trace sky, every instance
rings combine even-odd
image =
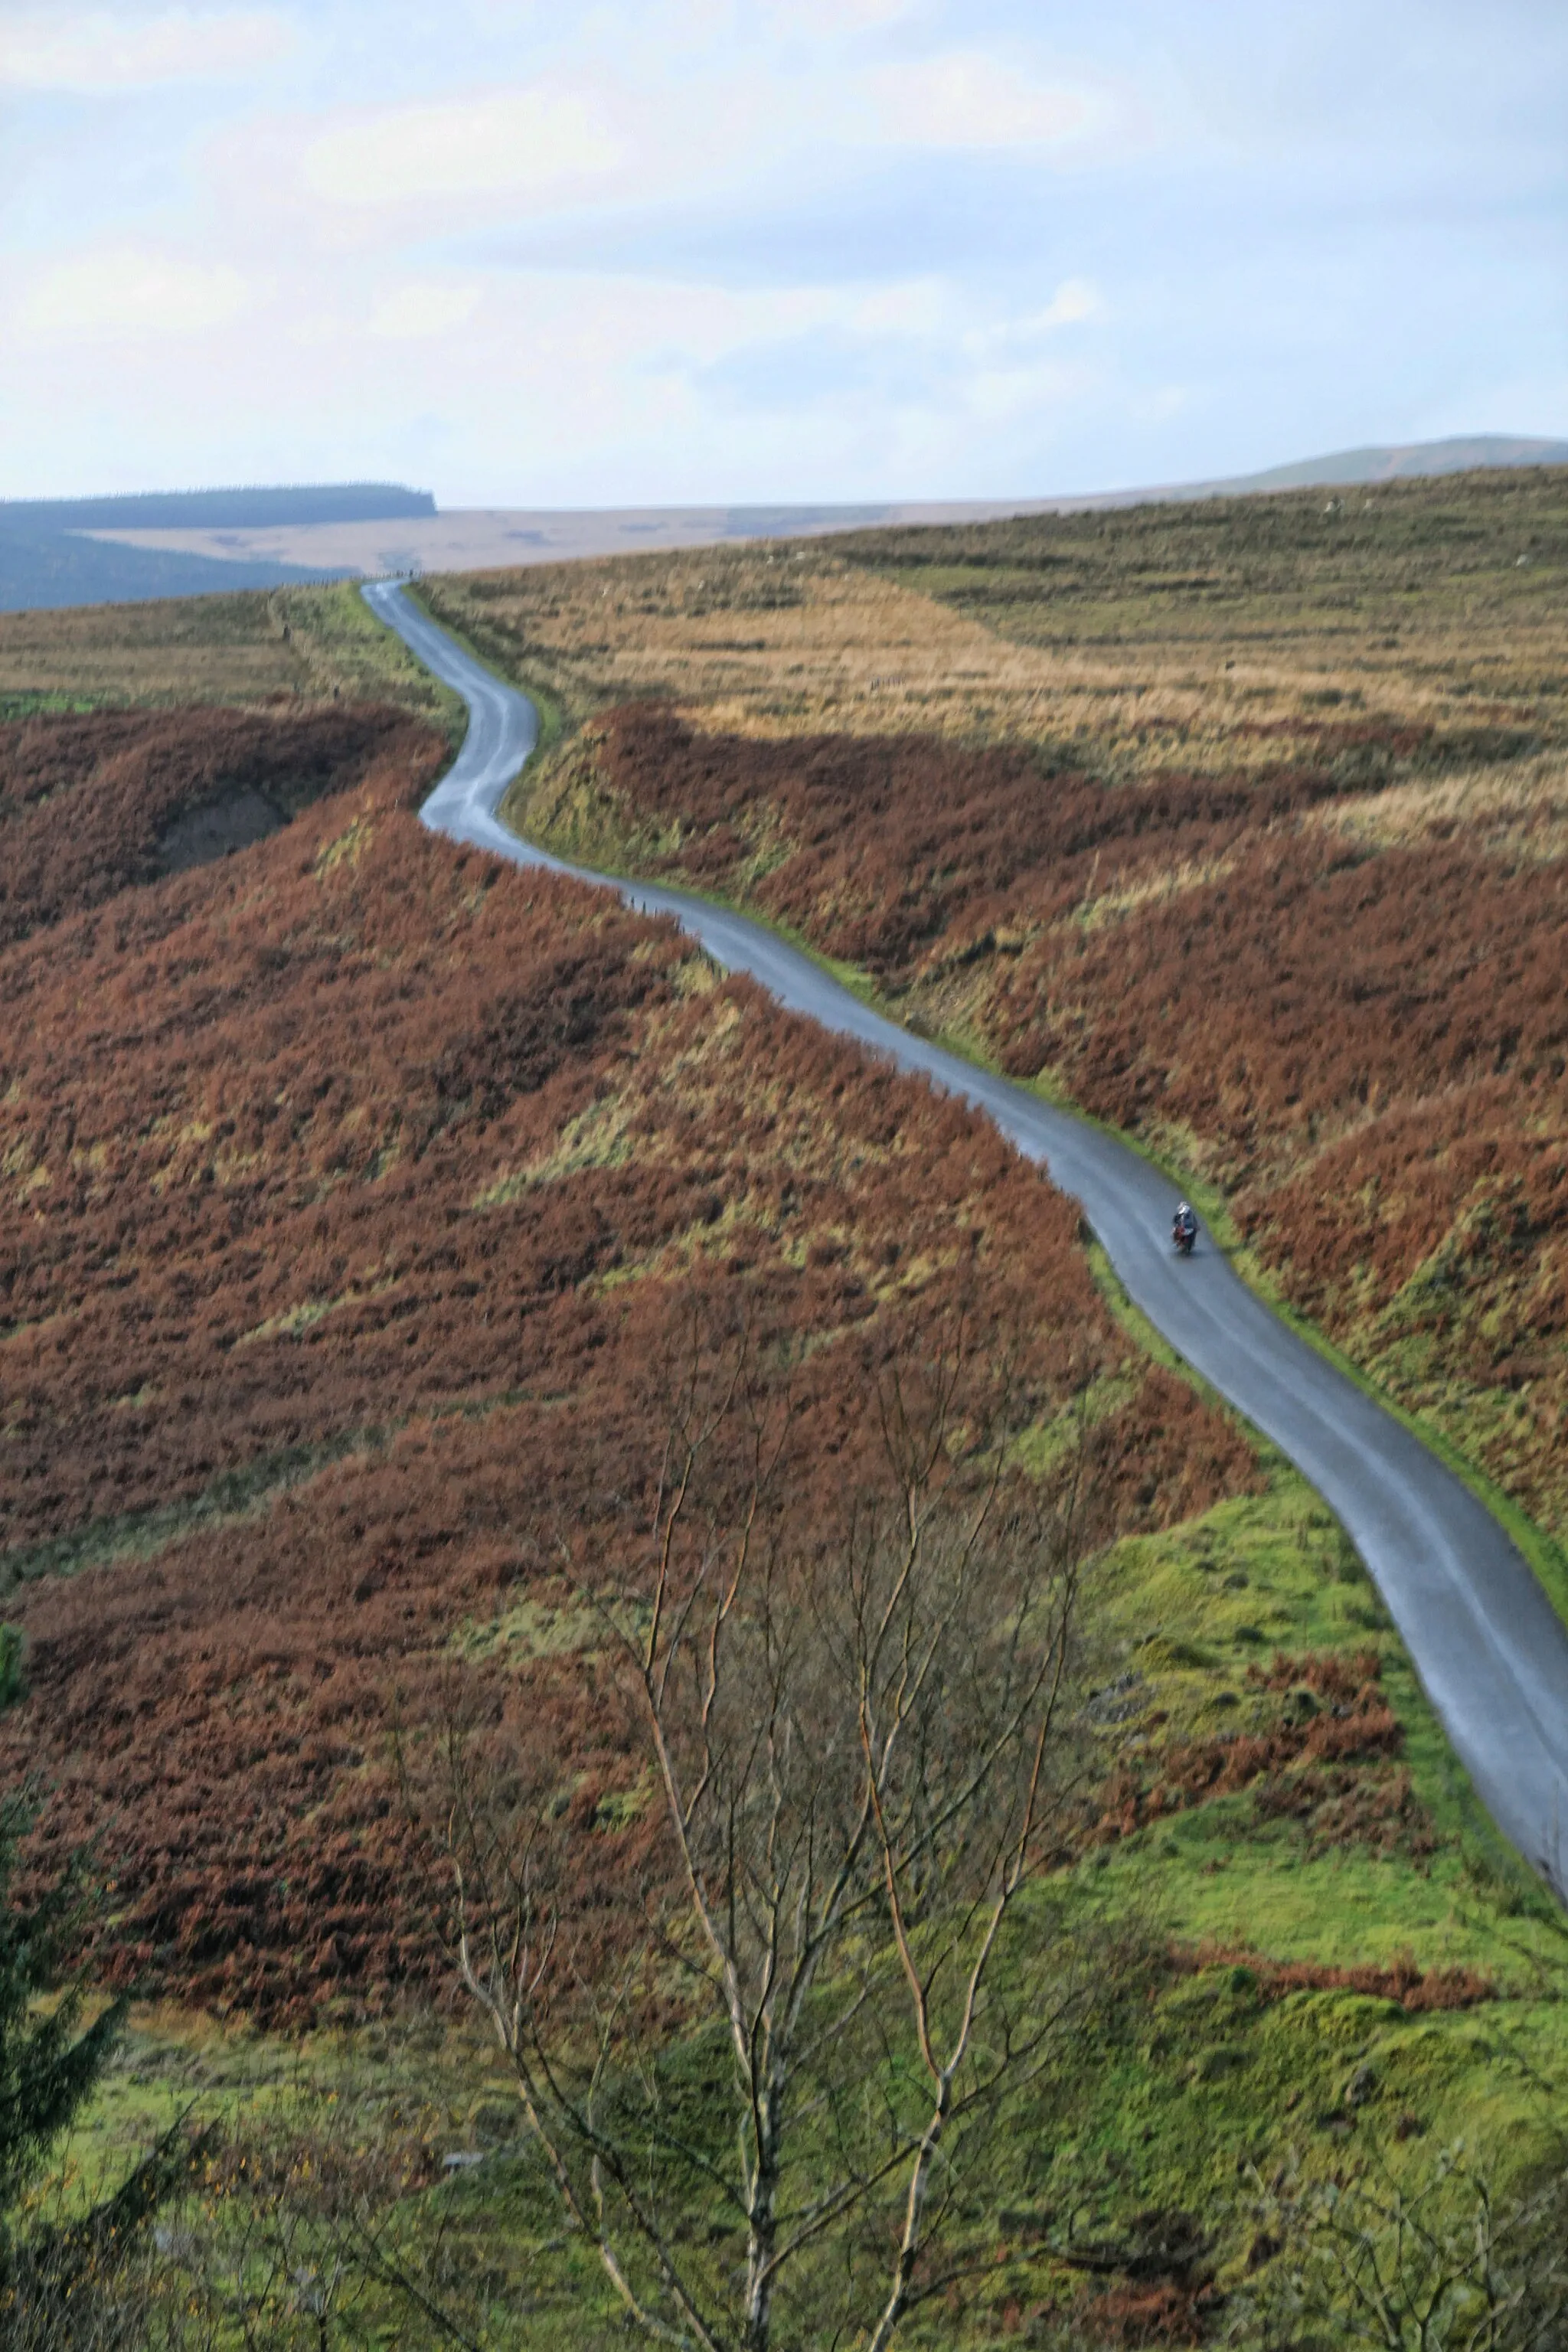
[[[1023,497],[1212,478],[1356,445],[1492,431],[1568,436],[1568,12],[1560,0],[310,0],[0,3],[0,498],[261,482],[392,478],[433,490],[446,508]]]

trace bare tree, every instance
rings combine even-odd
[[[844,1447],[838,1493],[791,1451],[791,1398],[743,1332],[718,1351],[696,1330],[669,1392],[668,1441],[637,1573],[591,1592],[639,1725],[663,1832],[638,1927],[613,1966],[586,1957],[563,1899],[559,1792],[542,1764],[500,1808],[460,1736],[447,1748],[446,1844],[455,1879],[457,1965],[510,2060],[538,2147],[572,2223],[592,2242],[631,2319],[653,2339],[721,2352],[767,2352],[776,2335],[886,2347],[911,2307],[952,2283],[974,2253],[965,2187],[1008,2102],[1048,2063],[1088,1991],[1089,1970],[1025,1890],[1070,1767],[1075,1621],[1089,1531],[1083,1416],[1064,1412],[1049,1477],[1026,1479],[1011,1465],[1007,1399],[952,1326],[868,1383],[864,1425]]]
[[[166,2209],[163,2224],[126,2267],[126,2284],[141,2292],[144,2306],[140,2329],[125,2340],[148,2352],[327,2352],[330,2347],[384,2342],[394,2326],[398,2345],[476,2352],[486,2340],[485,2300],[448,2200],[412,2193],[426,2187],[430,2116],[387,2111],[384,2094],[349,2060],[330,2084],[308,2071],[236,2117],[222,2144],[205,2150],[182,2201]],[[72,2346],[76,2337],[45,2331],[28,2344]],[[97,2352],[99,2337],[83,2336],[82,2345]],[[0,2323],[0,2345],[12,2341]]]
[[[1568,2179],[1557,2167],[1535,2188],[1501,2192],[1458,2144],[1440,2152],[1434,2163],[1394,2165],[1376,2152],[1353,2175],[1261,2199],[1257,2212],[1263,2244],[1279,2254],[1257,2291],[1237,2299],[1234,2340],[1247,2343],[1332,2343],[1370,2352],[1555,2352],[1568,2338],[1568,2265],[1563,2251]]]

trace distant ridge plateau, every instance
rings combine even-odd
[[[0,610],[128,601],[387,574],[489,570],[645,551],[762,539],[811,537],[859,529],[951,523],[1323,488],[1369,486],[1493,467],[1568,466],[1568,441],[1514,436],[1468,436],[1426,443],[1361,447],[1240,477],[1098,493],[993,500],[603,509],[438,509],[432,495],[388,484],[243,488],[53,501],[0,502]]]
[[[249,551],[249,534],[301,531],[429,520],[437,512],[433,495],[386,483],[292,487],[258,487],[50,500],[0,501],[0,610],[41,609],[262,588],[353,575],[357,569],[306,555],[300,560]]]

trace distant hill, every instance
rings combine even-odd
[[[1568,465],[1568,441],[1496,436],[1473,436],[1419,444],[1362,447],[1203,486],[1209,490],[1244,494],[1311,487],[1350,486],[1497,467]]]
[[[1250,476],[1100,493],[1006,500],[581,509],[429,509],[382,520],[240,527],[132,528],[123,518],[110,526],[117,541],[142,551],[221,562],[305,565],[346,577],[509,569],[617,554],[777,538],[801,539],[856,530],[997,520],[1037,514],[1182,502],[1324,485],[1349,485],[1489,467],[1568,463],[1568,443],[1518,436],[1472,436],[1465,439],[1349,451]]]
[[[434,495],[391,484],[361,484],[270,488],[256,487],[41,501],[0,501],[0,530],[119,531],[131,530],[259,529],[288,526],[355,522],[436,515]]]
[[[342,565],[291,562],[218,543],[211,550],[133,547],[82,534],[136,530],[233,532],[434,517],[434,497],[390,484],[259,488],[77,499],[0,502],[0,611],[139,601],[305,583],[345,576]]]
[[[52,536],[16,533],[0,525],[0,612],[48,609],[146,601],[305,583],[345,576],[341,572],[274,562],[235,561],[124,547],[61,533]]]
[[[1098,493],[997,500],[651,509],[439,511],[431,494],[386,484],[229,489],[58,501],[0,503],[0,610],[132,601],[404,572],[502,569],[612,554],[774,538],[805,538],[866,528],[943,524],[1380,482],[1495,467],[1568,465],[1568,441],[1507,436],[1471,436],[1427,443],[1361,447],[1244,476]]]

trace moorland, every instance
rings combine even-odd
[[[8,1777],[38,1781],[33,1873],[87,1843],[102,1885],[82,1959],[137,2006],[50,2198],[80,2203],[191,2107],[217,2137],[137,2306],[145,2341],[622,2342],[623,2305],[560,2209],[503,2065],[456,1986],[439,1759],[463,1725],[510,1769],[547,1768],[557,1911],[604,1983],[677,1868],[600,1594],[636,1577],[668,1455],[670,1374],[696,1332],[743,1336],[786,1390],[793,1437],[779,1557],[848,1559],[889,1394],[963,1338],[963,1465],[983,1423],[1019,1494],[1085,1480],[1070,1727],[1003,2000],[1024,2002],[1027,1955],[1092,1949],[1101,1982],[952,2192],[952,2272],[906,2332],[921,2342],[1363,2341],[1345,2244],[1401,2249],[1397,2296],[1477,2311],[1487,2276],[1552,2287],[1563,2039],[1558,1917],[1480,1816],[1353,1552],[1307,1489],[1141,1328],[1066,1204],[973,1117],[782,1014],[671,933],[572,883],[509,871],[422,833],[413,813],[452,735],[452,711],[343,591],[0,620],[0,841],[8,884],[0,1077],[0,1571],[23,1664],[0,1728]],[[671,556],[426,584],[432,609],[542,701],[548,750],[513,803],[528,829],[606,865],[673,873],[783,922],[900,1012],[1133,1129],[1193,1182],[1258,1272],[1553,1528],[1551,1043],[1561,477],[1380,488],[1366,508],[1310,498]],[[718,2096],[703,2014],[663,1975],[647,1996],[668,2096]],[[721,2295],[738,2223],[714,2188],[689,2188],[679,2240]],[[806,2340],[872,2226],[806,2271],[775,2340]],[[872,2103],[892,2114],[910,2056],[891,2023]]]
[[[545,840],[742,901],[857,969],[900,1014],[1063,1095],[1142,1139],[1192,1191],[1264,1282],[1561,1538],[1568,1526],[1560,1444],[1565,1386],[1563,940],[1565,745],[1561,588],[1568,551],[1568,476],[1544,471],[846,541],[833,562],[609,572],[596,599],[533,580],[443,583],[434,607],[584,719],[584,730],[518,791],[518,814]],[[745,632],[714,622],[731,578]]]

